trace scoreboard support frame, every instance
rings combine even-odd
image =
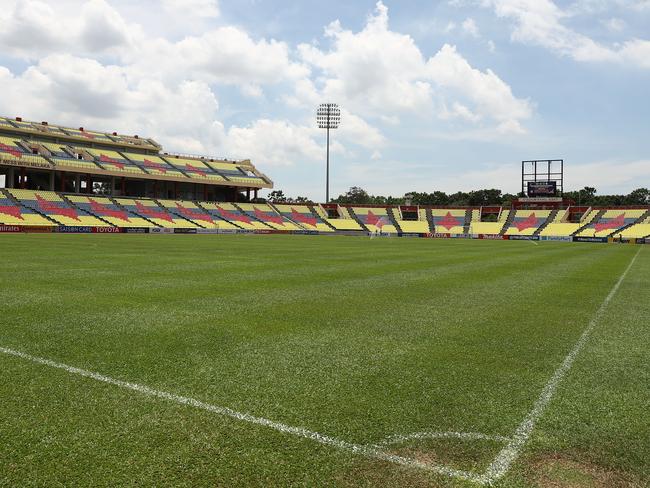
[[[544,159],[542,160],[530,160],[522,161],[522,181],[521,194],[528,196],[528,182],[555,182],[556,186],[557,195],[562,197],[564,186],[564,159]]]

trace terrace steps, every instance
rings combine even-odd
[[[312,204],[313,205],[307,205],[307,206],[314,215],[320,217],[320,218],[324,224],[334,231],[336,231],[336,228],[330,224],[322,213],[317,210],[316,205]],[[320,207],[322,211],[322,207],[318,206]]]
[[[429,225],[430,230],[431,234],[436,232],[436,228],[434,223],[433,216],[432,212],[430,208],[426,208],[426,218]]]
[[[515,216],[516,212],[512,209],[508,210],[506,209],[501,211],[508,211],[509,213],[499,233],[499,235],[503,236],[510,227],[511,226]]]
[[[559,210],[557,209],[553,209],[546,220],[537,228],[532,235],[535,236],[539,236],[542,231],[552,222],[555,220],[559,212]]]
[[[30,206],[28,208],[36,213],[40,216],[53,223],[56,225],[64,225],[64,224],[49,216],[37,208]],[[11,201],[16,204],[19,208],[22,207],[28,207],[15,197],[8,191],[4,189],[0,189],[0,193],[7,197]]]
[[[108,221],[97,214],[90,209],[83,209],[84,211],[90,215],[112,227],[116,226]],[[68,199],[66,195],[58,193],[58,194],[66,203],[70,205],[74,208],[78,210],[82,209],[75,204],[75,203]]]
[[[115,199],[111,197],[106,197],[109,201],[123,211],[127,212],[127,214],[131,214],[132,212],[122,205]],[[157,228],[162,226],[157,224],[153,221],[145,216],[140,214],[137,214],[139,218],[141,218],[149,223],[153,226]]]
[[[361,227],[364,231],[369,232],[369,230],[367,227],[356,214],[354,210],[350,207],[347,207],[346,209],[351,217],[357,224],[361,226]]]
[[[162,209],[180,219],[187,221],[192,224],[200,228],[207,228],[198,222],[191,219],[174,210],[173,208],[168,208],[161,204],[161,202],[157,199],[152,199],[152,201]]]
[[[584,230],[591,224],[599,221],[601,217],[605,214],[605,210],[600,210],[595,213],[595,215],[590,219],[586,219],[583,225],[580,226],[572,235],[572,236],[576,236]]]
[[[390,223],[395,227],[398,232],[398,233],[402,233],[403,231],[398,222],[399,219],[395,216],[394,212],[396,211],[395,207],[387,207],[387,213]],[[396,210],[399,212],[399,209]]]
[[[463,229],[463,233],[465,234],[469,234],[470,227],[472,221],[473,211],[471,208],[467,208],[465,213],[465,217]]]

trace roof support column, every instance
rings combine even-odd
[[[26,185],[26,175],[25,168],[23,167],[21,167],[20,178],[20,187],[21,189],[25,189]]]
[[[9,167],[9,170],[6,183],[7,188],[14,188],[14,180],[15,176],[14,171],[14,167]]]
[[[55,191],[55,173],[52,171],[50,174],[50,179],[49,177],[50,183],[50,191]]]
[[[74,186],[74,189],[75,193],[81,193],[81,176],[80,174],[76,174]]]
[[[125,196],[125,177],[121,177],[121,196]]]

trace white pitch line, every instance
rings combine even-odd
[[[459,470],[445,466],[424,463],[414,459],[387,453],[373,446],[358,445],[341,440],[300,427],[295,427],[246,413],[238,412],[229,408],[215,405],[191,398],[151,388],[147,386],[112,378],[101,374],[28,354],[20,351],[0,346],[0,353],[12,356],[50,367],[63,370],[69,373],[137,392],[146,396],[163,399],[178,404],[192,407],[253,424],[264,426],[286,434],[290,434],[356,454],[408,467],[421,469],[430,472],[450,477],[463,479],[480,483],[483,476],[467,471]]]
[[[374,445],[377,447],[385,446],[405,442],[411,440],[434,439],[455,439],[472,441],[477,440],[484,440],[502,442],[511,442],[511,438],[499,435],[491,435],[473,432],[458,432],[454,431],[442,432],[436,432],[426,431],[405,435],[396,435],[388,437]]]
[[[587,341],[611,300],[615,295],[624,279],[638,257],[641,247],[639,249],[623,272],[590,321],[588,325],[572,349],[547,383],[535,403],[532,409],[518,427],[509,443],[501,450],[487,469],[482,480],[482,484],[490,484],[502,477],[508,470],[519,454],[532,433],[536,423],[543,413],[556,391],[558,386],[572,366],[577,356]]]

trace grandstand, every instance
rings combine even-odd
[[[257,196],[259,189],[273,188],[273,182],[248,160],[233,161],[223,158],[166,153],[154,139],[88,130],[81,127],[77,129],[40,122],[31,122],[16,118],[0,117],[0,175],[4,176],[5,187],[10,188],[56,191],[63,193],[99,193],[109,196],[115,196],[216,201],[236,201]]]
[[[272,187],[273,183],[248,160],[232,161],[228,159],[167,153],[155,140],[148,138],[26,121],[19,118],[0,117],[0,178],[4,180],[4,189],[0,191],[0,224],[7,230],[84,232],[109,230],[131,232],[233,232],[379,235],[552,240],[642,240],[650,235],[650,210],[646,208],[600,208],[582,207],[561,198],[520,198],[512,206],[448,207],[323,204],[270,203],[257,199],[259,190]]]

